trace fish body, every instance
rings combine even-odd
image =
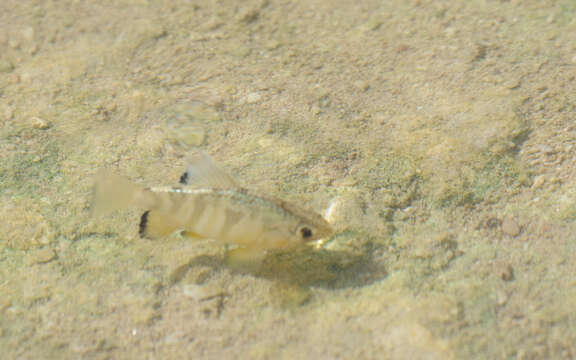
[[[213,164],[210,158],[203,152],[189,159],[187,171],[182,175],[179,186],[167,187],[143,187],[121,177],[109,174],[101,176],[96,186],[95,206],[96,210],[114,210],[129,206],[134,206],[146,209],[140,220],[140,236],[153,239],[164,237],[178,231],[191,238],[208,238],[246,248],[263,250],[274,249],[296,249],[331,234],[332,230],[328,222],[320,215],[287,202],[260,194],[237,186],[233,179]]]

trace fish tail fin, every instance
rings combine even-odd
[[[141,218],[139,226],[139,233],[142,238],[156,239],[168,236],[181,229],[181,226],[169,216],[167,216],[158,211],[153,210],[144,212]]]
[[[143,192],[143,187],[134,183],[123,177],[105,171],[101,171],[97,176],[93,192],[91,212],[93,216],[100,216],[118,210],[124,209],[137,204],[138,196]]]

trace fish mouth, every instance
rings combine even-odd
[[[314,241],[319,241],[323,240],[325,241],[332,237],[332,236],[334,233],[333,229],[329,226],[326,226],[318,230],[317,231],[317,235]]]

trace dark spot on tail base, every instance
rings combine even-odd
[[[148,219],[148,217],[149,211],[147,211],[142,214],[139,226],[139,233],[140,237],[145,238],[146,236],[146,230]]]
[[[188,172],[184,172],[181,176],[179,182],[181,184],[186,185],[188,181]]]

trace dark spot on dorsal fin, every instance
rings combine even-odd
[[[181,176],[179,180],[179,183],[185,185],[188,183],[188,176],[189,178],[188,172],[184,172]]]
[[[149,211],[147,211],[142,214],[139,226],[139,234],[141,238],[145,238],[146,236],[146,230],[148,219],[148,217]]]

